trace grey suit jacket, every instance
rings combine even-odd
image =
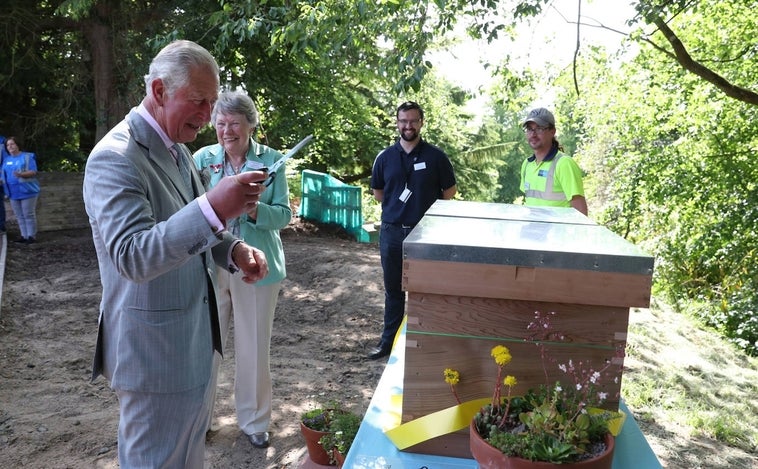
[[[98,335],[92,379],[102,374],[110,380],[113,389],[163,393],[184,391],[208,383],[214,346],[220,350],[220,340],[212,327],[211,314],[216,315],[214,288],[215,268],[209,252],[211,248],[216,264],[227,267],[227,256],[234,239],[226,232],[217,236],[207,222],[194,195],[186,188],[173,157],[159,136],[136,111],[132,110],[126,118],[109,132],[93,149],[86,163],[83,194],[98,258],[102,287]],[[199,194],[204,191],[198,174],[193,169],[195,191]]]

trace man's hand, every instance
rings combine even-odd
[[[206,193],[207,200],[220,220],[224,221],[236,217],[254,208],[265,188],[261,183],[267,177],[267,172],[263,171],[247,171],[239,174],[235,176],[222,178],[217,185]]]
[[[265,255],[262,251],[242,242],[235,244],[232,254],[232,259],[236,265],[242,272],[242,279],[247,283],[254,283],[264,278],[268,273],[268,267]]]

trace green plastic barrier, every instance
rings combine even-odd
[[[373,241],[371,234],[363,229],[363,222],[361,200],[361,187],[348,185],[327,174],[309,170],[303,170],[301,179],[302,197],[298,215],[302,218],[312,220],[322,223],[339,225],[361,242],[369,242]]]

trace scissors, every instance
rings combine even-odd
[[[306,145],[313,139],[313,135],[308,135],[303,139],[294,147],[283,157],[277,161],[270,167],[268,169],[268,176],[263,183],[264,186],[268,187],[273,181],[276,175],[277,170],[282,166],[283,166],[285,162]]]

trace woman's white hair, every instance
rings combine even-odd
[[[256,107],[252,99],[245,93],[241,91],[226,91],[221,93],[213,108],[211,116],[211,123],[215,126],[217,114],[240,114],[244,115],[247,121],[253,128],[258,126],[259,122],[259,115]]]

